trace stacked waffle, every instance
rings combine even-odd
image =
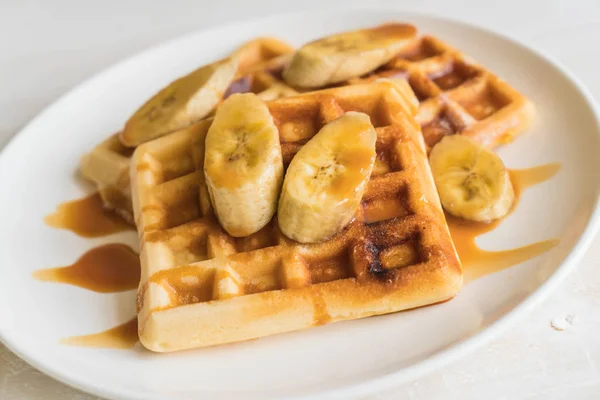
[[[133,213],[131,201],[131,188],[129,176],[129,169],[131,157],[136,146],[144,142],[169,133],[198,121],[210,114],[221,99],[232,93],[253,91],[266,100],[296,94],[295,90],[281,83],[271,73],[280,71],[293,52],[292,47],[274,38],[258,38],[245,44],[234,52],[229,63],[216,63],[216,67],[228,75],[215,84],[206,79],[198,81],[194,74],[209,67],[209,75],[217,75],[213,64],[203,67],[178,81],[184,86],[192,86],[197,93],[196,97],[203,98],[205,88],[217,90],[217,96],[210,97],[210,102],[181,123],[169,125],[161,121],[149,121],[159,128],[151,131],[142,130],[139,136],[124,131],[113,135],[96,147],[82,158],[80,168],[82,175],[97,186],[105,206],[109,209],[115,210],[127,220],[133,223]],[[151,117],[153,106],[168,104],[172,96],[171,84],[146,103],[141,109]],[[178,108],[188,108],[186,104],[180,104]],[[137,120],[135,114],[129,122]],[[194,99],[188,99],[187,103],[193,103]]]
[[[97,185],[106,205],[135,221],[140,238],[142,274],[138,294],[139,339],[149,349],[161,352],[240,341],[327,323],[388,313],[444,301],[455,296],[462,286],[462,271],[447,226],[427,157],[428,151],[445,136],[459,134],[490,147],[512,140],[530,122],[532,111],[528,101],[505,82],[433,36],[419,37],[414,27],[401,23],[330,36],[305,45],[297,51],[273,38],[256,39],[227,57],[175,81],[147,102],[128,121],[123,131],[110,137],[82,159],[81,172]],[[243,130],[265,132],[254,120],[262,112],[271,125],[279,155],[268,162],[282,165],[285,182],[280,172],[273,187],[276,199],[264,223],[249,231],[234,230],[231,216],[254,213],[253,204],[263,202],[266,179],[255,183],[256,201],[239,200],[224,207],[207,169],[209,152],[220,137],[213,131],[223,126],[226,104],[240,103],[241,92],[254,93],[258,111],[250,113],[247,127],[242,124],[246,114],[229,112],[234,123],[222,137],[223,141]],[[312,152],[319,159],[318,143],[326,131],[345,129],[341,119],[365,121],[372,136],[372,156],[353,178],[365,176],[345,197],[347,218],[335,230],[319,236],[332,218],[323,214],[324,204],[306,206],[292,218],[302,198],[286,209],[292,179],[299,174],[311,175],[303,184],[314,194],[335,180],[323,181],[323,169],[337,174],[351,168],[332,152],[328,165],[297,161]],[[354,141],[349,131],[327,139],[341,143]],[[250,146],[245,132],[242,140],[233,147]],[[229,154],[225,161],[236,162],[238,156]],[[236,177],[236,186],[247,184]],[[268,146],[264,140],[253,145]]]

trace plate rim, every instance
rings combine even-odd
[[[447,365],[497,337],[544,300],[574,269],[577,263],[584,255],[600,229],[600,184],[596,191],[595,200],[585,227],[563,261],[544,283],[540,285],[508,313],[469,338],[436,353],[413,365],[345,386],[302,395],[281,397],[288,400],[313,399],[335,399],[362,396],[389,389],[420,377]],[[0,166],[8,150],[24,137],[24,133],[70,98],[127,64],[145,55],[200,34],[225,32],[239,25],[252,25],[315,13],[326,14],[341,11],[336,8],[328,6],[319,9],[275,13],[260,17],[236,19],[221,25],[213,25],[203,29],[196,29],[150,45],[116,62],[84,79],[49,104],[13,135],[0,151]],[[351,6],[344,9],[343,14],[350,14],[358,12],[386,12],[401,13],[407,20],[414,17],[448,22],[484,32],[510,43],[533,54],[556,69],[580,93],[592,114],[596,127],[596,133],[600,138],[600,108],[591,92],[571,70],[551,55],[510,34],[498,31],[455,17],[435,13],[406,10],[401,7],[381,6]],[[56,380],[86,393],[117,400],[142,399],[146,400],[162,398],[144,396],[124,390],[115,391],[110,388],[90,380],[80,379],[75,375],[56,370],[46,362],[22,351],[16,341],[11,341],[6,333],[7,329],[0,324],[0,342],[21,359],[31,366]]]

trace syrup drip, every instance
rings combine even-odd
[[[137,288],[140,278],[140,262],[137,253],[127,245],[117,243],[98,246],[86,252],[74,263],[68,266],[38,270],[34,272],[33,277],[38,280],[52,282],[69,284],[97,292],[106,293],[121,292]]]
[[[465,283],[508,268],[543,254],[557,245],[559,241],[555,239],[542,241],[518,248],[499,251],[490,251],[482,249],[476,244],[476,238],[495,229],[504,219],[499,219],[489,223],[468,221],[447,215],[448,226],[461,262],[462,261]],[[511,211],[515,209],[524,190],[528,188],[548,180],[558,173],[561,167],[560,163],[552,163],[530,168],[518,170],[510,170],[509,172],[515,193],[515,202]]]
[[[34,278],[43,281],[68,284],[101,293],[112,293],[136,289],[140,279],[140,262],[137,253],[127,245],[115,243],[98,246],[86,252],[74,263],[68,266],[38,270],[33,273]],[[115,348],[122,349],[131,348],[138,341],[137,316],[129,321],[100,333],[71,337],[61,340],[63,344],[86,347],[103,348]]]
[[[46,216],[44,220],[47,225],[56,228],[69,230],[80,236],[87,237],[99,237],[123,231],[136,229],[132,225],[127,222],[115,212],[104,208],[102,200],[98,192],[83,198],[63,203],[59,205],[54,213]]]
[[[139,341],[138,334],[137,316],[130,320],[120,325],[102,332],[93,334],[79,336],[75,336],[63,339],[61,343],[66,345],[96,348],[104,348],[127,349],[131,348]]]

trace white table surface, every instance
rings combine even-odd
[[[595,0],[539,1],[503,1],[494,6],[482,0],[464,1],[427,0],[413,1],[348,0],[327,2],[323,0],[281,1],[273,2],[262,0],[215,1],[185,0],[154,2],[148,0],[87,2],[74,0],[0,0],[0,148],[30,119],[66,91],[119,60],[154,44],[190,31],[254,17],[324,6],[389,6],[441,15],[478,24],[507,34],[548,53],[575,73],[591,91],[596,99],[600,99],[600,2]],[[597,366],[600,362],[600,265],[600,238],[597,238],[575,272],[533,312],[492,342],[437,372],[369,399],[586,399],[600,399],[600,373]],[[97,398],[66,386],[33,369],[0,344],[0,400],[88,400]],[[565,330],[559,331],[551,327],[551,321]]]

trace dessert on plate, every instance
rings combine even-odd
[[[318,38],[296,50],[275,38],[261,38],[248,42],[227,57],[198,69],[166,86],[137,110],[119,133],[113,135],[82,158],[81,173],[96,184],[106,206],[117,211],[136,224],[140,241],[141,278],[137,299],[140,341],[151,351],[165,352],[246,340],[341,321],[389,313],[445,301],[455,296],[462,286],[462,270],[443,211],[480,222],[502,217],[511,210],[514,195],[505,166],[491,149],[516,138],[529,124],[533,115],[532,105],[521,93],[464,54],[432,36],[421,36],[413,25],[394,23]]]
[[[318,91],[267,102],[268,111],[279,132],[284,163],[289,165],[288,174],[300,156],[319,157],[319,153],[301,154],[326,129],[349,129],[332,124],[361,124],[370,119],[376,133],[376,156],[380,165],[371,174],[351,222],[332,236],[314,243],[301,243],[285,235],[277,216],[256,233],[243,237],[233,237],[219,224],[203,172],[210,142],[206,136],[211,128],[211,120],[147,143],[136,149],[131,169],[134,209],[140,235],[142,272],[138,300],[140,341],[153,351],[170,351],[237,341],[305,328],[320,324],[392,312],[447,300],[457,293],[462,283],[461,267],[452,243],[427,161],[424,142],[413,116],[417,111],[414,95],[409,86],[385,81]],[[312,234],[318,240],[327,215],[321,213],[322,225],[308,219],[305,227],[298,221],[284,225],[303,239]],[[316,174],[311,177],[286,175],[285,179],[301,179],[295,194],[332,188],[320,181],[325,178]],[[354,194],[354,187],[333,189],[333,195],[323,196],[332,206],[332,211]],[[306,205],[281,197],[279,211],[309,213]],[[336,146],[344,145],[344,137],[339,130],[334,137],[324,138]],[[357,121],[339,121],[353,112],[365,115]],[[341,168],[351,181],[357,171]]]
[[[130,160],[136,145],[132,146],[130,142],[122,143],[123,133],[116,133],[98,145],[87,154],[82,157],[80,165],[80,171],[85,178],[95,184],[107,209],[115,210],[127,220],[133,223],[133,216],[129,175]],[[293,48],[285,43],[274,38],[265,37],[252,40],[246,43],[234,52],[233,56],[237,59],[237,70],[235,74],[230,80],[222,97],[226,97],[230,94],[236,92],[255,92],[266,101],[287,95],[298,93],[286,85],[282,84],[272,76],[271,71],[280,71],[284,63],[292,54]],[[196,119],[201,119],[211,112],[216,104],[221,101],[221,97],[212,99],[214,102],[209,110],[195,116]],[[150,136],[137,138],[141,142],[149,140]],[[169,133],[170,129],[162,129],[162,134]],[[142,130],[142,136],[148,131]]]

